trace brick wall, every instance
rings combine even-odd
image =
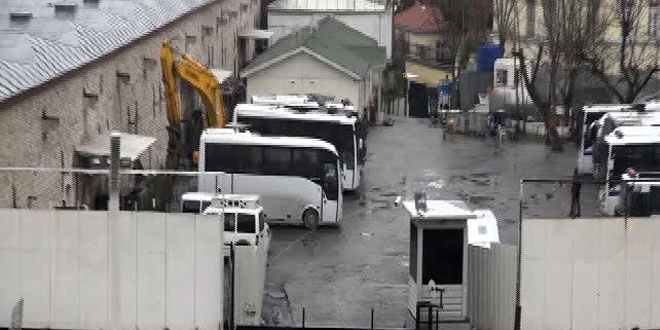
[[[147,37],[141,39],[94,63],[87,65],[17,99],[0,103],[0,139],[4,144],[0,150],[0,166],[63,167],[73,167],[74,147],[99,134],[114,130],[155,137],[158,141],[140,159],[145,168],[160,169],[164,167],[167,142],[167,121],[159,61],[156,65],[145,65],[144,57],[158,60],[162,40],[169,38],[178,49],[186,52],[202,63],[217,68],[235,70],[237,29],[253,27],[260,12],[260,1],[242,0],[221,0],[197,10]],[[0,172],[0,208],[13,206],[15,198],[18,208],[28,207],[28,196],[36,196],[31,205],[38,208],[61,204],[62,198],[74,198],[63,194],[62,183],[66,180],[59,174],[48,173],[42,174]],[[224,26],[216,24],[223,11],[235,11],[237,15],[229,18]],[[83,97],[83,91],[98,94],[98,101]],[[247,54],[248,60],[252,58],[254,50],[253,41],[249,41]],[[117,72],[130,74],[130,81],[126,82],[117,77]],[[213,27],[211,35],[203,35],[202,26]],[[240,3],[248,4],[242,11]],[[44,115],[51,119],[43,119]]]

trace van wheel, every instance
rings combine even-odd
[[[312,230],[312,231],[317,229],[319,225],[319,214],[316,210],[312,209],[308,209],[306,210],[305,210],[302,217],[303,223],[303,224],[307,229]]]

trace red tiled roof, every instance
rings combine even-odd
[[[413,32],[437,32],[444,31],[443,16],[439,8],[433,5],[425,4],[417,2],[415,4],[403,11],[395,15],[394,22],[397,28]]]

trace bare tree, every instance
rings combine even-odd
[[[550,144],[554,150],[562,150],[561,143],[557,129],[558,121],[555,110],[557,106],[561,104],[567,112],[571,108],[574,95],[575,87],[580,68],[584,66],[585,61],[583,54],[590,53],[597,50],[606,28],[606,21],[602,9],[602,0],[539,0],[542,7],[544,34],[531,41],[527,39],[528,50],[532,44],[537,44],[532,70],[528,70],[527,63],[529,59],[524,52],[519,31],[516,36],[513,55],[520,61],[521,67],[522,82],[532,101],[542,114],[546,129],[546,142]],[[538,78],[542,62],[547,62],[543,66],[548,77],[547,89],[543,94],[538,83]]]
[[[615,0],[612,10],[616,23],[616,28],[619,32],[618,49],[604,47],[603,51],[582,54],[583,58],[590,66],[592,73],[602,81],[607,89],[622,103],[632,103],[644,89],[654,74],[660,71],[659,60],[659,44],[658,39],[651,30],[646,32],[642,23],[645,19],[643,15],[644,9],[650,2],[639,0]],[[612,42],[603,35],[600,40],[602,46]],[[610,75],[611,71],[618,71],[618,75]],[[615,63],[609,67],[607,63]]]
[[[493,17],[496,25],[501,53],[500,52],[501,57],[505,54],[506,44],[514,32],[514,27],[515,11],[518,10],[518,0],[493,0]]]
[[[590,54],[601,52],[602,44],[600,40],[607,30],[609,19],[608,11],[604,10],[604,0],[559,0],[561,16],[565,18],[560,22],[561,34],[560,44],[562,72],[559,89],[564,110],[565,118],[570,125],[572,133],[575,127],[575,119],[567,117],[573,104],[576,81],[580,72],[587,64],[584,60],[583,54]]]
[[[527,65],[527,58],[524,52],[520,38],[520,33],[516,33],[517,38],[516,42],[517,48],[513,52],[513,56],[519,60],[521,68],[520,72],[522,77],[523,84],[533,103],[541,113],[545,124],[546,132],[546,143],[550,144],[553,150],[558,151],[563,150],[557,129],[557,122],[554,114],[556,99],[558,70],[561,57],[561,15],[560,4],[555,0],[540,0],[542,8],[545,33],[540,41],[536,39],[534,43],[538,44],[533,65],[533,70],[528,70]],[[547,94],[544,98],[538,87],[538,81],[539,71],[541,63],[545,59],[549,62],[548,69],[549,80]]]
[[[442,27],[442,37],[444,45],[448,51],[448,54],[452,60],[451,65],[451,70],[452,94],[452,100],[459,100],[458,93],[459,89],[455,87],[458,81],[460,75],[461,69],[467,62],[469,54],[475,51],[478,43],[486,39],[490,28],[490,22],[492,10],[492,4],[490,0],[463,0],[459,1],[451,0],[438,0],[437,5],[440,10],[438,21]]]

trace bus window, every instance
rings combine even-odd
[[[205,155],[206,153],[205,162],[205,170],[211,172],[232,172],[234,167],[234,161],[233,146],[221,144],[210,143],[205,145]]]
[[[291,174],[291,149],[287,148],[270,147],[264,148],[263,157],[263,165],[262,169],[264,174],[269,175],[287,175]]]
[[[260,174],[262,167],[262,146],[253,146],[243,145],[241,146],[235,146],[235,173],[245,173]]]
[[[182,207],[182,213],[200,213],[200,202],[198,201],[184,201]]]
[[[303,176],[315,182],[319,182],[321,178],[320,179],[319,166],[319,162],[318,155],[319,151],[311,149],[293,149],[293,168],[296,174]]]

